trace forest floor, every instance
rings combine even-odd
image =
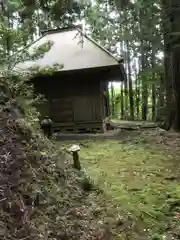
[[[89,135],[63,135],[59,138],[64,141],[56,141],[58,147],[66,148],[75,143],[80,145],[81,149],[80,154],[81,164],[88,174],[107,194],[107,200],[112,213],[112,220],[116,214],[119,218],[116,230],[119,232],[119,239],[125,240],[126,239],[169,239],[180,239],[180,163],[180,137],[177,133],[164,131],[159,128],[154,129],[136,130],[131,131],[121,130],[113,131],[105,134]]]

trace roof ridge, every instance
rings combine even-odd
[[[82,24],[78,24],[80,25],[68,25],[65,27],[61,28],[49,29],[41,30],[41,32],[43,36],[47,34],[56,33],[67,31],[74,30],[72,29],[76,30],[74,29],[79,30],[77,29],[81,30],[82,28]]]

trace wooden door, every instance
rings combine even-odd
[[[97,107],[98,107],[97,103],[96,98],[84,96],[80,96],[75,98],[73,103],[74,113],[74,120],[78,122],[79,121],[94,121],[98,119],[98,111]]]

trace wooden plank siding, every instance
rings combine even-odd
[[[34,83],[36,91],[44,94],[49,103],[49,106],[46,103],[46,107],[49,107],[49,113],[50,117],[56,122],[62,122],[83,121],[94,121],[101,120],[101,114],[100,91],[100,81],[83,81],[75,82],[66,80],[66,81],[61,80],[59,81],[46,81],[46,80],[42,82],[38,81]]]
[[[48,101],[43,105],[39,106],[39,110],[43,118],[44,113],[48,114],[55,124],[61,127],[64,126],[86,126],[91,125],[99,129],[103,123],[103,119],[108,115],[107,103],[104,98],[103,94],[103,90],[108,88],[108,81],[103,81],[105,76],[100,74],[84,73],[80,74],[58,75],[54,75],[50,77],[39,77],[33,80],[34,88],[37,93],[42,93]]]
[[[72,98],[62,98],[58,99],[52,99],[50,102],[50,118],[52,118],[54,122],[70,122],[74,121],[73,103]]]

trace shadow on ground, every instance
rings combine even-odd
[[[67,134],[59,133],[55,134],[55,139],[58,140],[62,141],[77,140],[91,140],[95,139],[96,140],[111,139],[115,140],[122,139],[126,138],[129,134],[132,136],[137,136],[138,132],[136,131],[124,131],[120,129],[112,131],[109,131],[105,133],[90,134],[86,133],[78,134]]]
[[[180,134],[172,131],[166,131],[162,129],[157,127],[158,128],[150,129],[144,129],[128,130],[120,129],[104,132],[106,133],[88,134],[58,134],[58,133],[54,135],[55,140],[62,141],[72,141],[93,140],[95,141],[100,140],[98,141],[105,140],[118,140],[122,143],[126,143],[137,144],[141,143],[146,144],[152,147],[155,146],[155,147],[166,148],[172,148],[173,151],[178,150],[180,150]]]

